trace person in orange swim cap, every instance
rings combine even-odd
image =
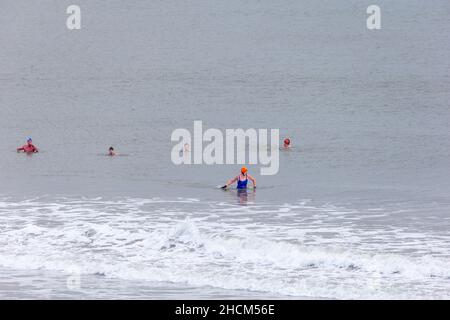
[[[237,189],[247,189],[248,180],[251,180],[253,184],[253,188],[256,189],[256,179],[254,178],[249,174],[248,175],[248,170],[245,166],[241,168],[241,173],[237,176],[227,182],[221,189],[225,189],[230,185],[237,181]]]

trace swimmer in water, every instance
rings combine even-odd
[[[190,150],[190,146],[187,142],[186,144],[185,142],[184,147],[181,151],[180,149],[179,153],[180,157],[187,157],[185,158],[189,157]]]
[[[256,189],[256,181],[249,173],[248,175],[248,171],[246,167],[242,167],[241,172],[239,175],[232,179],[228,181],[225,185],[220,188],[225,189],[230,185],[237,181],[237,189],[241,190],[243,189],[247,189],[247,186],[248,180],[251,180],[253,184],[253,188]]]
[[[112,146],[109,148],[108,155],[111,156],[116,156],[116,154],[113,147]]]
[[[291,146],[291,142],[290,138],[285,138],[284,141],[283,145],[284,149],[289,149]]]
[[[26,153],[35,153],[39,152],[38,148],[34,146],[32,142],[32,138],[30,137],[28,137],[27,140],[27,144],[24,145],[24,146],[17,148],[17,152],[21,152],[22,151]]]

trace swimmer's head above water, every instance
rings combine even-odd
[[[33,144],[32,138],[30,137],[28,137],[26,141],[28,143],[23,146],[18,148],[17,147],[17,152],[21,152],[22,151],[26,153],[36,153],[38,152],[38,148],[36,148]]]
[[[111,146],[109,149],[108,155],[111,156],[115,156],[116,154],[113,147]]]

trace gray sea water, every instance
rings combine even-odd
[[[77,0],[82,15],[81,30],[68,31],[66,24],[68,1],[1,1],[0,5],[0,298],[138,298],[213,298],[450,299],[450,77],[450,1],[380,1],[382,30],[366,29],[366,9],[374,1],[267,1],[136,1]],[[278,128],[282,136],[291,136],[294,148],[280,154],[280,171],[274,176],[260,176],[258,164],[247,166],[258,182],[258,191],[240,194],[215,188],[237,174],[240,165],[208,165],[175,166],[170,159],[172,130],[179,128],[193,129],[193,120],[202,120],[205,128]],[[29,156],[14,151],[29,135],[42,152]],[[111,144],[121,156],[111,158],[104,155]],[[79,274],[79,287],[73,288],[67,282]]]

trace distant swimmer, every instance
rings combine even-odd
[[[108,155],[111,156],[116,156],[116,152],[115,152],[113,147],[112,146],[109,148]]]
[[[190,151],[190,146],[187,142],[186,144],[185,142],[184,147],[181,151],[180,149],[179,153],[180,157],[187,157],[188,159]]]
[[[289,149],[291,146],[291,142],[290,138],[285,138],[284,141],[283,145],[284,149]]]
[[[225,189],[230,185],[237,181],[237,189],[247,189],[248,180],[251,180],[253,184],[253,188],[256,189],[256,181],[249,173],[248,175],[248,171],[246,167],[242,167],[241,172],[239,175],[232,179],[227,182],[228,183],[220,188]]]
[[[35,153],[39,152],[38,148],[34,146],[32,142],[32,138],[30,137],[28,137],[27,140],[27,144],[24,145],[24,146],[17,148],[17,152],[21,152],[22,151],[26,153]]]

